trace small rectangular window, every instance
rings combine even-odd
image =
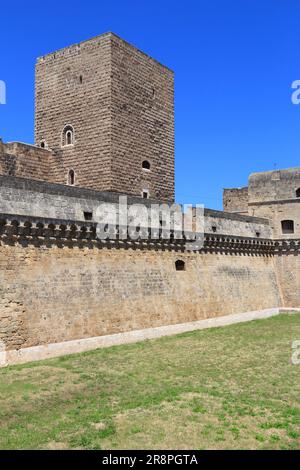
[[[294,221],[292,220],[283,220],[281,223],[282,229],[282,233],[285,234],[293,234],[294,232]]]
[[[149,195],[148,191],[143,191],[142,193],[142,197],[146,199],[150,196]]]
[[[84,212],[84,219],[87,221],[91,221],[93,217],[93,213],[91,212]]]

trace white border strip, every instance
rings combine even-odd
[[[260,319],[268,318],[286,312],[300,313],[300,309],[286,308],[273,308],[263,310],[229,315],[217,317],[186,323],[157,327],[103,336],[94,337],[36,346],[17,350],[3,351],[2,349],[0,360],[0,367],[9,365],[26,363],[60,356],[83,352],[100,348],[137,342],[148,339],[152,339],[186,332],[190,331],[223,326]]]

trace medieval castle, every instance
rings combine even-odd
[[[224,189],[224,212],[205,209],[204,244],[197,252],[184,251],[181,242],[171,238],[154,240],[141,236],[137,239],[98,240],[95,233],[94,210],[103,200],[116,205],[120,194],[128,195],[129,204],[142,200],[146,204],[155,201],[171,204],[174,200],[174,96],[172,71],[112,33],[108,33],[39,58],[36,65],[35,116],[35,146],[14,142],[0,144],[0,261],[1,265],[0,336],[2,364],[16,363],[176,332],[224,322],[227,316],[235,321],[274,314],[285,308],[300,308],[300,168],[251,174],[248,188]]]

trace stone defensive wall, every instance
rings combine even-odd
[[[205,209],[204,245],[196,251],[185,251],[185,239],[175,239],[172,232],[169,239],[151,237],[149,228],[141,228],[136,240],[129,239],[128,227],[117,227],[115,240],[98,240],[96,232],[96,222],[84,220],[82,209],[91,210],[91,204],[103,200],[116,202],[118,195],[114,193],[103,193],[71,187],[11,177],[0,180],[0,290],[0,341],[8,358],[7,363],[16,363],[68,352],[67,345],[72,344],[72,352],[80,351],[83,344],[95,344],[93,338],[110,338],[114,335],[124,335],[159,328],[169,329],[179,325],[227,316],[268,309],[300,306],[299,283],[300,269],[299,260],[300,240],[274,240],[267,220]],[[141,202],[141,198],[131,198],[130,203]],[[164,227],[157,227],[160,236]],[[182,269],[176,269],[179,261]]]
[[[55,172],[61,167],[60,159],[53,154],[50,150],[23,143],[17,142],[3,143],[0,138],[0,175],[5,176],[11,176],[28,178],[32,178],[38,180],[51,181],[55,181]]]
[[[0,176],[0,212],[8,214],[30,215],[40,217],[84,221],[87,214],[93,218],[97,207],[102,203],[108,203],[118,206],[120,193],[96,191],[72,186],[57,184],[17,177]],[[223,212],[204,208],[204,216],[205,232],[259,238],[272,238],[272,232],[269,221],[263,218]],[[153,204],[167,204],[164,202],[131,196],[127,196],[128,205],[143,204],[149,207]]]
[[[248,214],[248,187],[241,188],[227,188],[223,189],[223,207],[225,211],[231,212],[235,212],[244,214]]]
[[[0,219],[0,260],[1,266],[0,339],[7,352],[12,352],[15,363],[30,348],[64,343],[152,328],[180,324],[238,313],[284,306],[274,262],[275,244],[272,240],[255,239],[244,237],[206,235],[203,248],[196,252],[186,252],[180,240],[155,240],[143,239],[143,231],[139,240],[113,240],[101,241],[96,238],[94,223],[9,215],[1,214]],[[178,260],[184,263],[184,270],[177,271],[175,267]],[[282,276],[286,273],[282,263]],[[292,289],[286,293],[288,298]]]
[[[287,169],[276,170],[258,173],[252,173],[249,177],[249,186],[248,190],[249,200],[249,204],[276,201],[281,201],[293,199],[297,197],[297,191],[300,187],[300,168],[291,168]]]

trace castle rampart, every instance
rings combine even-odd
[[[18,142],[3,143],[0,139],[0,175],[5,176],[13,176],[44,181],[52,181],[54,178],[55,169],[59,166],[59,162],[55,157],[51,151],[31,145]]]
[[[130,223],[113,226],[111,237],[100,239],[97,235],[97,209],[101,203],[109,204],[108,219],[118,206],[120,196],[127,196],[128,212],[139,202],[149,209],[152,203],[172,207],[172,218],[180,205],[174,205],[174,123],[173,72],[112,33],[108,33],[39,58],[36,67],[35,146],[16,142],[4,144],[0,139],[0,340],[5,344],[7,363],[16,363],[105,345],[108,336],[113,343],[120,333],[124,341],[154,336],[156,329],[179,331],[181,323],[189,331],[199,322],[237,314],[238,318],[257,318],[252,312],[266,310],[268,316],[282,308],[300,308],[300,168],[250,175],[249,187],[224,190],[224,212],[204,208],[201,241],[195,250],[187,249],[191,232],[165,234],[165,221],[159,218],[152,224],[141,225],[133,238]]]
[[[137,240],[108,240],[104,242],[96,239],[94,224],[87,222],[58,220],[2,214],[0,218],[1,310],[0,323],[1,340],[5,343],[8,352],[36,346],[148,328],[187,322],[228,314],[271,308],[282,305],[274,267],[274,243],[270,240],[260,240],[244,237],[206,235],[204,245],[200,251],[191,253],[185,250],[180,240],[151,240],[141,238]],[[185,262],[185,271],[175,270],[175,262],[179,259]],[[258,283],[264,292],[263,296],[256,295]]]

